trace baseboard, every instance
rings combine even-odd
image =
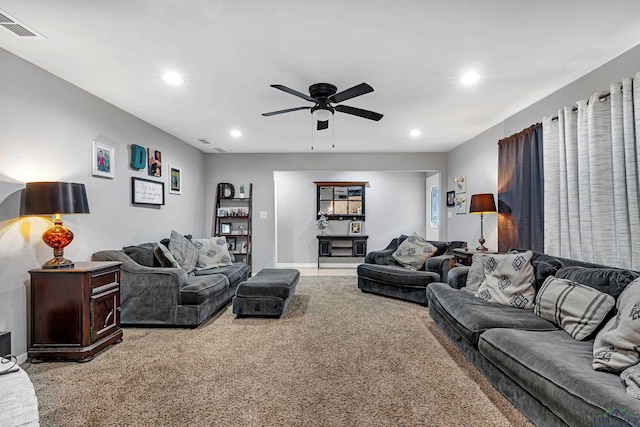
[[[362,263],[321,263],[320,266],[321,270],[323,268],[358,268],[356,267]]]
[[[27,359],[27,353],[23,353],[19,355],[17,355],[17,361],[18,365],[20,365],[24,363]]]

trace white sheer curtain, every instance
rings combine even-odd
[[[544,182],[544,207],[545,253],[585,261],[640,270],[640,242],[639,167],[640,154],[636,136],[640,134],[640,72],[633,78],[626,78],[620,83],[612,84],[609,92],[597,92],[589,99],[558,111],[557,117],[547,117],[543,118]]]

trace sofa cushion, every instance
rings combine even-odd
[[[437,252],[437,248],[415,233],[414,233],[401,243],[396,251],[392,255],[394,259],[406,268],[413,270],[417,270],[423,267],[427,259],[433,256]]]
[[[192,276],[188,278],[187,283],[180,291],[180,298],[181,304],[190,305],[198,305],[225,291],[229,286],[229,282],[226,276],[219,274],[212,274],[214,275],[200,276]]]
[[[200,270],[213,268],[232,265],[232,261],[228,249],[228,245],[224,236],[216,236],[218,237],[213,237],[198,239],[192,239],[192,243],[198,249],[198,259],[196,265],[196,270]]]
[[[154,243],[145,243],[137,245],[122,247],[124,253],[137,263],[144,266],[151,267],[158,266],[154,261]]]
[[[429,240],[428,242],[432,245],[437,249],[433,256],[438,256],[446,254],[449,250],[449,243],[445,241],[433,241]]]
[[[548,277],[536,295],[534,313],[539,316],[555,323],[560,326],[575,339],[582,340],[592,334],[604,320],[615,304],[614,298],[593,288],[576,283],[566,279],[560,279],[553,277]]]
[[[480,298],[495,303],[523,309],[529,309],[533,306],[535,291],[533,284],[535,280],[534,271],[531,263],[532,251],[527,251],[522,253],[504,254],[491,254],[484,261],[484,279],[476,295]]]
[[[640,399],[640,363],[632,366],[625,369],[620,375],[621,380],[624,382],[626,388],[626,392],[628,395],[637,399]]]
[[[604,372],[597,372],[590,369],[592,354],[593,340],[579,341],[573,339],[562,330],[545,332],[508,329],[494,329],[486,332],[480,337],[479,346],[480,353],[493,364],[567,424],[577,426],[616,425],[636,425],[640,417],[640,402],[626,395],[624,386],[617,375]],[[630,422],[624,419],[627,415],[637,420]],[[615,417],[614,423],[608,417]]]
[[[609,294],[616,298],[620,295],[627,285],[640,276],[640,274],[632,271],[613,268],[596,268],[576,266],[563,267],[556,273],[556,277],[566,279],[592,287],[598,290]]]
[[[182,269],[186,271],[188,274],[194,272],[199,253],[196,247],[192,244],[190,240],[173,230],[172,229],[168,248]]]
[[[159,263],[163,267],[169,267],[178,268],[180,267],[177,261],[173,256],[167,247],[161,243],[158,242],[154,247],[154,253],[155,257]]]
[[[434,307],[461,335],[469,344],[477,347],[479,336],[490,328],[508,328],[549,331],[559,329],[556,325],[535,315],[531,310],[524,310],[517,308],[490,303],[479,298],[468,292],[452,288],[448,285],[443,283],[432,283],[426,290],[430,306]]]
[[[431,283],[439,281],[439,274],[432,272],[409,270],[400,266],[395,266],[371,264],[360,264],[357,269],[358,275],[379,282],[391,284],[398,287],[417,287],[424,288]]]
[[[616,316],[609,320],[596,336],[593,348],[593,368],[599,370],[607,370],[615,372],[619,372],[639,362],[640,356],[640,279],[637,279],[627,286],[618,299],[616,304],[617,312]]]
[[[225,266],[216,268],[200,270],[196,270],[195,273],[196,276],[205,276],[213,274],[221,274],[227,277],[231,287],[236,285],[247,277],[250,272],[249,266],[245,263],[239,262],[240,263],[235,263],[229,266]]]

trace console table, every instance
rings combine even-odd
[[[366,235],[317,235],[318,243],[318,268],[320,268],[320,259],[325,257],[329,258],[365,257],[367,249],[366,249],[368,236]]]
[[[90,361],[96,353],[112,344],[122,340],[123,332],[120,326],[120,262],[77,262],[73,268],[55,269],[31,269],[30,302],[28,313],[28,356],[36,362],[46,359],[61,359],[81,361]]]
[[[497,254],[497,251],[489,250],[485,251],[471,250],[464,248],[457,248],[452,250],[455,257],[455,261],[457,265],[470,266],[472,262],[472,258],[474,254]]]

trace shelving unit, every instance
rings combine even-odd
[[[240,195],[235,193],[228,195],[228,188],[225,188],[223,183],[219,183],[217,187],[216,202],[214,214],[214,221],[213,236],[224,236],[230,246],[229,252],[233,254],[237,261],[245,262],[251,268],[252,248],[252,184],[248,184],[248,192],[245,193],[245,197],[237,197]]]

